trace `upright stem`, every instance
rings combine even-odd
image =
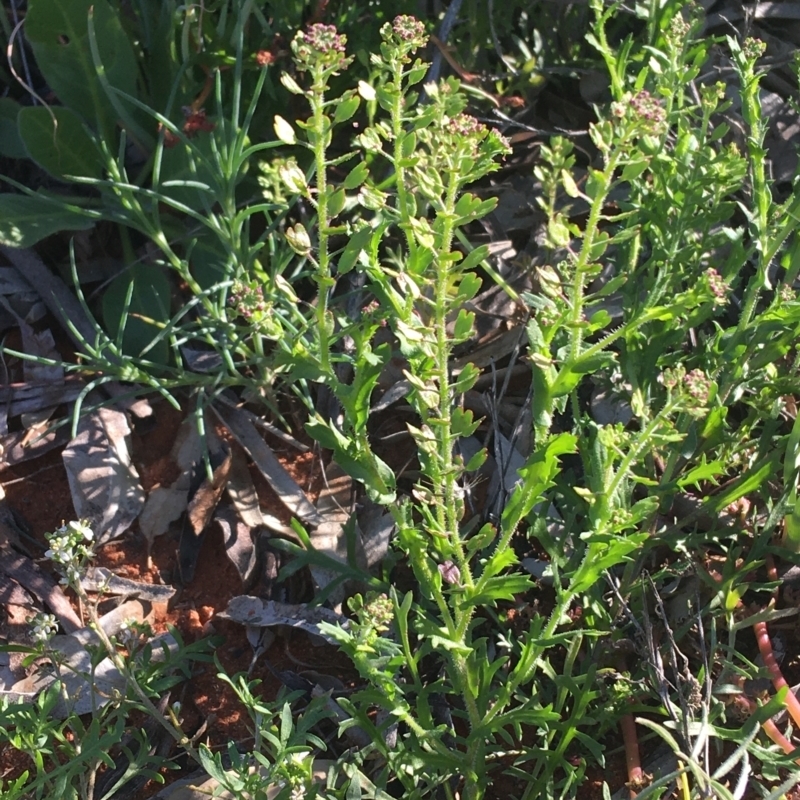
[[[602,211],[613,177],[622,155],[621,150],[616,150],[610,156],[603,172],[599,174],[596,192],[592,202],[581,249],[575,267],[575,272],[572,290],[570,316],[569,320],[571,341],[567,363],[573,364],[581,354],[585,281],[588,267],[592,260],[592,253]]]
[[[747,328],[751,320],[761,290],[769,287],[767,273],[771,259],[769,252],[769,211],[772,201],[770,189],[767,182],[765,168],[766,153],[763,147],[764,131],[763,117],[759,97],[759,88],[760,76],[755,74],[753,63],[748,63],[739,74],[742,84],[742,108],[744,120],[748,127],[747,147],[749,156],[753,198],[755,206],[752,225],[755,230],[756,248],[758,255],[757,273],[748,286],[742,311],[737,328],[740,332]]]
[[[313,114],[313,123],[310,131],[315,159],[315,176],[317,195],[316,202],[318,222],[318,248],[316,281],[319,289],[316,310],[316,319],[318,332],[320,365],[323,373],[330,373],[330,332],[328,303],[330,290],[334,283],[330,273],[329,230],[326,161],[327,120],[324,113],[324,97],[325,81],[322,67],[316,67],[314,71],[314,80],[309,96]]]
[[[473,586],[473,580],[468,559],[462,543],[460,529],[460,504],[456,495],[459,472],[452,457],[455,440],[452,430],[452,391],[449,372],[449,361],[451,346],[447,328],[448,314],[451,309],[448,297],[450,278],[450,262],[448,258],[451,251],[456,219],[455,208],[459,185],[458,174],[450,171],[442,217],[444,222],[435,265],[435,329],[436,345],[434,374],[439,394],[438,419],[431,420],[435,430],[438,447],[438,480],[436,509],[437,523],[447,536],[459,570],[462,585]],[[462,691],[471,731],[480,725],[481,717],[475,692],[471,682],[468,659],[456,650],[449,654],[457,685]],[[464,797],[468,800],[478,800],[482,793],[477,778],[485,747],[483,737],[470,737],[465,760],[464,778],[465,782]],[[456,629],[450,633],[456,643],[464,644],[474,606],[461,610],[456,606],[452,609]]]
[[[443,214],[444,224],[439,250],[435,263],[435,330],[436,342],[435,377],[439,392],[438,420],[434,420],[439,451],[440,489],[442,502],[436,504],[437,521],[449,539],[461,574],[461,581],[468,586],[473,586],[472,576],[460,536],[460,505],[456,497],[458,472],[453,460],[454,437],[452,431],[452,391],[449,378],[449,360],[451,348],[447,327],[447,319],[450,308],[448,297],[450,273],[448,256],[451,250],[454,231],[456,197],[459,189],[459,182],[456,173],[450,173]]]
[[[396,177],[397,205],[401,223],[406,223],[403,227],[410,256],[415,253],[417,246],[412,232],[407,224],[411,216],[409,205],[409,196],[406,178],[406,171],[403,165],[403,141],[404,137],[403,118],[403,113],[405,102],[403,91],[403,64],[397,57],[392,65],[392,84],[394,95],[390,110],[392,129],[394,141],[393,163]]]

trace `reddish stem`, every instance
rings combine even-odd
[[[783,676],[775,658],[766,623],[765,621],[756,622],[753,626],[760,653],[765,665],[769,671],[776,691],[780,691],[786,686],[787,692],[784,702],[786,708],[799,730],[800,728],[800,703]]]
[[[624,745],[628,778],[628,784],[631,798],[635,798],[638,793],[634,787],[642,785],[644,774],[641,765],[638,738],[634,717],[631,712],[621,715],[620,724]]]
[[[778,692],[786,686],[787,690],[785,706],[796,725],[800,729],[800,702],[785,679],[775,658],[766,622],[762,621],[754,623],[753,627],[760,653],[765,664],[770,673],[774,687]],[[766,565],[769,579],[774,582],[779,581],[774,560],[771,554],[767,554]],[[777,597],[773,596],[770,607],[774,606]]]
[[[762,724],[763,730],[772,741],[783,749],[786,754],[792,753],[795,749],[793,745],[780,731],[771,719],[767,719]],[[745,695],[741,695],[748,705],[751,714],[756,712],[758,707],[755,702]],[[800,759],[796,759],[796,763],[800,764]]]

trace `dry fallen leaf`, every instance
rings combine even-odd
[[[187,517],[194,534],[198,535],[208,527],[227,483],[232,459],[231,452],[228,448],[222,462],[214,468],[211,478],[206,477],[195,493],[187,508]]]
[[[245,412],[221,404],[213,407],[215,412],[234,437],[250,456],[267,481],[287,508],[307,525],[317,525],[320,521],[317,511],[300,487],[281,464],[271,449],[257,431]]]
[[[139,599],[157,603],[166,603],[175,595],[177,590],[172,586],[139,582],[117,576],[107,569],[100,567],[91,567],[81,579],[81,584],[84,590],[90,592],[97,592],[102,589],[104,596],[113,595]]]
[[[137,472],[131,460],[128,444],[130,429],[124,413],[112,408],[101,408],[80,419],[77,436],[67,445],[62,455],[66,470],[76,514],[79,518],[88,520],[93,527],[98,544],[103,544],[118,537],[128,530],[139,515],[144,505],[145,497]]]
[[[238,517],[235,509],[230,506],[223,506],[218,509],[214,519],[222,531],[226,554],[237,570],[241,578],[243,587],[247,588],[254,578],[257,564],[257,555],[256,546],[251,528]]]
[[[68,631],[74,631],[82,626],[82,622],[73,609],[68,599],[59,585],[31,559],[14,550],[10,546],[4,545],[0,547],[0,571],[15,581],[34,595],[42,602],[48,606],[59,619],[64,629]]]
[[[158,486],[150,490],[139,520],[139,529],[148,542],[148,551],[157,536],[163,535],[168,529],[171,523],[178,519],[186,510],[193,472],[202,459],[202,443],[194,417],[189,417],[181,425],[171,451],[171,457],[179,471],[178,477],[168,486]]]
[[[274,601],[267,601],[248,595],[242,595],[232,598],[225,611],[218,614],[221,618],[249,626],[264,627],[282,625],[302,630],[322,638],[332,644],[338,643],[320,630],[319,623],[323,621],[332,624],[338,624],[344,628],[348,627],[350,621],[344,616],[324,607],[310,607],[306,604],[287,604]]]

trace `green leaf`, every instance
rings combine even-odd
[[[451,431],[453,436],[458,437],[466,437],[473,434],[480,424],[480,420],[474,421],[472,411],[459,408],[453,410],[451,418]]]
[[[556,214],[549,220],[547,230],[549,240],[557,247],[564,247],[568,245],[571,239],[571,235],[568,227],[561,214]]]
[[[354,440],[342,434],[339,430],[317,417],[309,420],[305,425],[306,431],[325,448],[333,452],[336,463],[353,478],[363,484],[369,497],[373,502],[385,505],[391,504],[395,499],[395,476],[390,467],[372,452],[360,452]]]
[[[516,596],[524,594],[534,588],[535,584],[527,575],[515,574],[489,578],[485,583],[481,582],[481,591],[467,595],[459,606],[463,609],[473,606],[493,606],[498,600],[514,600]]]
[[[351,118],[356,112],[360,103],[360,98],[357,94],[353,94],[352,96],[339,102],[337,105],[334,115],[334,123],[337,124],[345,121]]]
[[[485,463],[488,456],[488,452],[486,448],[482,448],[473,455],[466,464],[464,468],[465,472],[473,472],[477,470]]]
[[[481,218],[492,211],[497,205],[497,198],[492,198],[482,201],[473,195],[467,193],[461,197],[456,206],[455,212],[458,216],[456,221],[456,225],[461,226],[468,222],[476,220]]]
[[[543,494],[551,485],[554,477],[558,470],[558,456],[576,451],[577,439],[573,434],[561,433],[547,441],[544,445],[537,448],[519,472],[522,481],[514,490],[505,506],[501,519],[501,528],[503,532],[515,530],[520,521],[529,514],[535,504],[539,502]]]
[[[135,264],[113,280],[103,294],[103,316],[108,333],[113,339],[121,338],[122,349],[127,355],[144,358],[156,364],[166,364],[169,359],[169,344],[165,336],[153,345],[153,340],[163,329],[169,318],[170,296],[170,283],[160,268],[147,264]]]
[[[45,108],[39,106],[22,108],[18,116],[18,130],[28,155],[40,166],[56,178],[63,179],[69,176],[86,177],[100,179],[103,170],[101,158],[93,139],[86,130],[80,117],[68,108],[62,107]]]
[[[333,191],[329,199],[328,211],[331,218],[333,218],[339,215],[343,209],[345,204],[346,198],[345,190],[341,188],[340,189]]]
[[[33,49],[38,66],[48,84],[62,103],[96,126],[110,140],[114,138],[117,115],[98,78],[91,54],[88,35],[88,17],[90,8],[94,7],[94,21],[100,57],[110,85],[132,96],[136,96],[137,63],[131,44],[124,30],[119,16],[110,6],[107,0],[30,0],[25,23],[26,36]]]
[[[576,573],[570,586],[570,591],[575,594],[579,594],[587,590],[601,579],[602,573],[606,570],[631,560],[630,555],[641,547],[648,538],[648,534],[630,534],[626,536],[615,537],[607,541],[599,541],[590,543],[583,561]]]
[[[31,247],[49,235],[64,230],[85,230],[93,226],[93,221],[89,216],[71,208],[66,208],[59,202],[42,195],[0,194],[0,244],[21,248]]]
[[[17,116],[21,108],[17,102],[9,98],[0,98],[0,155],[15,159],[27,157],[27,152],[19,135],[17,124]]]
[[[489,249],[487,245],[481,245],[470,252],[460,264],[459,269],[463,271],[469,270],[483,262],[489,256]]]
[[[349,190],[355,189],[362,184],[367,178],[369,173],[368,168],[365,162],[361,161],[356,167],[354,167],[344,180],[342,184],[342,188]]]
[[[622,180],[627,182],[632,181],[639,177],[647,168],[649,164],[649,159],[643,158],[627,163],[622,171],[621,176]]]
[[[581,381],[585,374],[593,373],[611,366],[615,363],[616,357],[614,353],[601,353],[592,356],[580,357],[571,365],[563,367],[558,373],[558,378],[553,382],[550,394],[554,397],[567,396]]]
[[[466,546],[468,553],[474,553],[487,547],[493,542],[497,534],[496,528],[490,523],[486,523],[482,527],[476,534],[467,540]]]
[[[354,378],[350,385],[338,383],[334,384],[333,391],[342,404],[348,419],[354,430],[359,430],[366,427],[369,417],[371,395],[387,361],[391,355],[391,347],[385,343],[368,352],[362,351],[354,368]]]
[[[414,131],[411,131],[402,136],[400,143],[401,156],[404,158],[408,158],[412,156],[416,150],[417,142],[417,138]]]
[[[466,272],[462,276],[455,294],[452,300],[452,305],[457,306],[475,297],[482,285],[481,279],[474,273],[470,272]],[[464,265],[470,258],[472,254],[457,268],[460,270],[466,269]]]
[[[338,274],[344,274],[350,271],[354,266],[360,254],[372,236],[373,232],[370,227],[365,226],[354,233],[351,237],[338,259],[337,266],[337,270]]]
[[[749,495],[759,490],[766,482],[780,473],[781,462],[783,455],[783,449],[778,447],[752,466],[722,492],[707,499],[703,505],[702,510],[712,514],[718,513],[741,497]]]
[[[589,258],[592,262],[597,261],[603,256],[607,248],[609,241],[609,235],[604,231],[599,231],[591,248]]]
[[[453,334],[452,338],[454,343],[460,343],[466,341],[471,335],[473,330],[475,318],[474,312],[468,311],[462,308],[459,312],[454,325]]]
[[[580,192],[576,183],[571,173],[566,169],[562,169],[560,174],[563,187],[569,197],[576,198],[580,196]]]
[[[462,394],[472,388],[480,374],[480,370],[472,363],[467,363],[462,369],[452,386],[453,394]]]
[[[469,216],[479,207],[481,202],[480,199],[473,194],[466,192],[459,199],[455,207],[455,213],[459,216]]]
[[[725,473],[726,469],[722,461],[717,460],[710,462],[701,464],[691,470],[677,481],[677,485],[683,488],[690,486],[697,485],[701,482],[706,481],[710,481],[715,482],[716,477]]]

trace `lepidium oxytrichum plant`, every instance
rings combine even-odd
[[[415,89],[425,75],[425,65],[411,59],[425,40],[421,24],[406,16],[383,28],[381,54],[372,58],[374,81],[359,88],[361,96],[377,103],[376,120],[355,140],[359,150],[333,160],[326,155],[333,126],[355,110],[355,94],[327,100],[327,77],[347,66],[343,37],[320,25],[298,35],[293,46],[300,67],[310,74],[309,90],[286,78],[283,83],[308,100],[313,114],[298,125],[315,160],[307,176],[292,166],[284,178],[316,207],[316,240],[297,225],[286,233],[294,248],[313,262],[319,292],[314,340],[304,339],[285,357],[298,373],[324,383],[340,401],[344,414],[340,425],[317,416],[307,427],[343,467],[363,482],[372,498],[390,506],[397,525],[397,546],[406,556],[418,588],[401,597],[392,589],[388,611],[397,638],[376,635],[387,630],[387,599],[354,600],[360,622],[347,631],[329,628],[352,658],[369,687],[340,702],[363,729],[372,732],[374,745],[386,765],[376,785],[399,780],[407,797],[422,797],[437,783],[450,795],[460,777],[465,798],[482,796],[489,763],[507,750],[512,731],[524,725],[543,730],[560,716],[526,689],[542,651],[539,641],[552,636],[564,613],[561,604],[550,621],[539,620],[512,667],[506,654],[491,648],[482,627],[487,619],[475,613],[532,587],[530,577],[508,570],[516,561],[510,539],[550,482],[560,454],[575,447],[572,435],[556,436],[543,443],[522,471],[522,483],[507,505],[498,527],[488,524],[468,537],[464,531],[463,478],[486,459],[484,450],[465,464],[456,445],[480,424],[458,402],[480,374],[471,364],[454,375],[451,365],[452,348],[473,336],[474,314],[465,307],[482,285],[474,270],[488,255],[484,246],[464,254],[453,247],[456,232],[493,210],[496,200],[481,200],[464,189],[493,170],[509,147],[501,136],[464,112],[465,102],[454,81],[424,86],[428,101],[421,103]],[[390,327],[406,364],[407,398],[418,420],[408,428],[416,444],[420,470],[410,496],[395,502],[394,475],[371,451],[367,433],[369,396],[392,350],[388,343],[372,347],[371,340],[382,322]],[[361,270],[375,299],[356,323],[337,314],[328,302],[334,264],[339,276],[352,269]],[[354,200],[367,213],[351,228],[335,220]],[[355,158],[356,164],[337,187],[329,178],[329,170]],[[295,143],[300,135],[282,118],[275,126],[285,141]],[[341,383],[334,365],[347,359],[352,367],[353,381]],[[346,232],[349,240],[337,257],[331,250],[331,237]],[[333,349],[332,342],[346,333],[353,340],[347,354]],[[460,719],[457,737],[446,722],[450,703]],[[391,257],[386,245],[399,237],[403,255]],[[391,730],[398,722],[401,730],[396,743]],[[561,759],[571,736],[557,749]],[[379,708],[377,724],[369,711]],[[578,643],[569,646],[574,659]]]

